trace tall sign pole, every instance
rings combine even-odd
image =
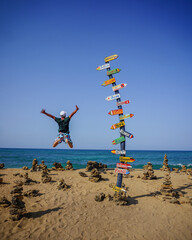
[[[114,169],[117,174],[118,172],[116,187],[118,187],[113,190],[120,189],[122,184],[123,174],[129,174],[129,171],[125,170],[131,168],[131,164],[126,164],[126,162],[131,162],[136,161],[132,158],[128,157],[126,157],[126,152],[125,148],[126,142],[125,137],[132,138],[134,138],[132,134],[125,131],[125,124],[124,119],[128,118],[133,117],[133,114],[125,115],[123,115],[123,110],[122,105],[124,104],[128,104],[130,100],[128,100],[121,102],[121,99],[119,89],[125,88],[127,84],[122,83],[122,84],[117,85],[115,79],[112,75],[118,73],[122,70],[118,68],[111,70],[109,62],[118,58],[118,55],[113,55],[108,57],[104,58],[105,64],[103,65],[98,67],[97,70],[101,70],[106,69],[107,71],[107,75],[110,79],[104,82],[103,82],[102,86],[106,86],[112,84],[112,90],[113,90],[115,94],[106,98],[107,101],[114,100],[115,98],[118,109],[110,111],[109,114],[112,115],[117,115],[119,116],[119,120],[120,122],[111,126],[111,130],[112,129],[120,128],[120,137],[111,142],[115,145],[119,143],[120,143],[120,150],[112,150],[112,153],[121,155],[120,156],[119,160],[124,163],[118,164],[117,165],[118,168]]]

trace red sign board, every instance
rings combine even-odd
[[[115,168],[115,173],[125,174],[129,174],[129,171],[125,169],[121,169]]]
[[[132,168],[133,167],[129,164],[118,163],[117,162],[116,167],[118,167],[126,169]]]

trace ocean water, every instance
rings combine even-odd
[[[75,169],[81,169],[86,167],[88,161],[96,161],[105,164],[110,168],[115,168],[118,161],[119,163],[119,155],[112,154],[110,150],[75,150],[71,149],[67,150],[57,149],[18,149],[4,148],[0,148],[0,163],[4,163],[6,168],[21,168],[24,166],[31,168],[33,159],[36,158],[39,164],[44,160],[46,165],[50,168],[52,167],[54,162],[60,162],[64,168],[68,160],[71,161]],[[186,165],[188,168],[192,168],[192,151],[138,151],[131,150],[127,152],[127,156],[135,158],[135,162],[130,164],[135,168],[141,168],[149,162],[153,164],[153,169],[160,169],[162,166],[165,153],[167,154],[168,162],[169,166],[172,168],[174,167],[181,168],[182,165]]]

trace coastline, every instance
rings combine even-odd
[[[41,182],[41,172],[32,172],[29,170],[6,168],[0,170],[0,174],[3,179],[3,184],[0,185],[1,195],[6,197],[10,202],[11,198],[10,192],[13,188],[15,180],[22,180],[22,177],[12,175],[18,173],[22,175],[27,172],[30,178],[39,182],[37,184],[23,185],[23,192],[33,189],[38,189],[40,194],[38,197],[24,197],[27,215],[18,221],[12,221],[9,217],[9,208],[0,208],[0,237],[2,240],[7,239],[91,239],[149,239],[167,240],[170,239],[191,239],[192,229],[192,206],[185,200],[192,196],[192,181],[185,173],[170,173],[173,189],[184,194],[180,199],[181,204],[172,204],[167,201],[163,201],[161,196],[155,193],[159,192],[163,183],[163,179],[166,173],[159,170],[153,170],[158,179],[150,180],[144,180],[138,176],[142,177],[143,169],[134,169],[128,178],[123,178],[123,182],[128,189],[128,206],[120,206],[113,202],[106,199],[100,203],[94,200],[96,193],[115,194],[109,184],[116,184],[117,177],[113,169],[108,169],[101,173],[103,180],[96,183],[89,181],[87,177],[81,177],[78,172],[84,172],[89,176],[91,172],[86,172],[85,169],[58,171],[50,171],[49,174],[52,178],[52,182],[44,183]],[[61,178],[71,187],[65,191],[57,189],[58,183]]]

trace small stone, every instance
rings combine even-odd
[[[88,175],[87,174],[83,172],[79,172],[79,175],[83,177],[88,177]]]
[[[95,196],[95,201],[101,202],[102,201],[105,199],[105,194],[104,193],[100,193]]]

